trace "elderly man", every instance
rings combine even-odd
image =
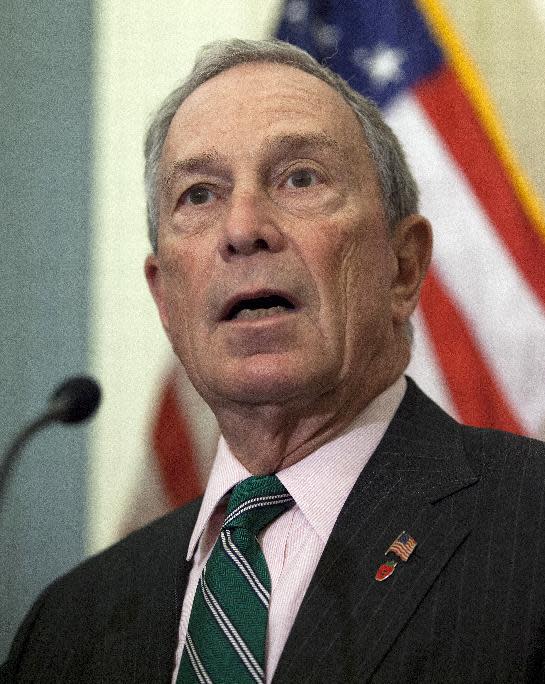
[[[229,41],[203,52],[188,80],[167,99],[151,127],[146,143],[148,214],[153,252],[145,262],[146,276],[167,335],[195,386],[216,414],[223,435],[204,498],[172,514],[88,561],[44,592],[22,626],[3,671],[8,681],[141,682],[534,682],[544,678],[545,556],[541,530],[545,503],[544,445],[510,435],[462,427],[449,418],[402,375],[410,358],[410,320],[430,258],[432,236],[428,222],[417,214],[417,191],[397,141],[374,106],[300,50],[278,42]]]

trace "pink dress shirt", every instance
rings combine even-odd
[[[295,506],[277,518],[259,537],[271,578],[271,591],[266,649],[266,682],[270,683],[301,603],[325,546],[344,503],[360,474],[381,440],[401,401],[406,389],[406,379],[401,377],[369,405],[342,434],[297,463],[277,473],[278,477],[294,499]],[[217,453],[200,510],[190,542],[187,557],[193,561],[181,614],[178,644],[172,681],[175,682],[184,645],[193,599],[202,569],[219,534],[225,514],[229,492],[238,483],[252,474],[233,457],[224,439],[220,438]]]

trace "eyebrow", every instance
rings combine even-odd
[[[323,133],[316,133],[300,134],[294,133],[265,139],[265,148],[270,155],[274,157],[282,156],[288,153],[298,153],[312,149],[321,149],[330,150],[342,155],[345,155],[342,147],[336,140]]]
[[[197,156],[175,161],[172,165],[168,172],[161,177],[159,183],[162,190],[169,195],[176,180],[185,174],[212,173],[217,173],[221,163],[220,155],[213,150],[212,152],[202,154]]]

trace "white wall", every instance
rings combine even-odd
[[[278,0],[232,0],[227,2],[178,0],[131,0],[96,0],[95,12],[97,30],[96,65],[94,255],[92,346],[93,370],[104,387],[104,402],[93,427],[90,484],[89,550],[96,551],[115,540],[146,455],[146,435],[151,407],[162,372],[170,365],[170,352],[145,285],[142,266],[148,247],[146,235],[142,173],[143,168],[142,141],[150,114],[189,69],[198,47],[212,40],[229,37],[261,38],[271,33],[279,6]]]

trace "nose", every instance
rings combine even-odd
[[[284,245],[284,237],[275,220],[273,208],[270,204],[270,200],[255,193],[246,192],[239,195],[232,193],[225,218],[219,246],[219,250],[222,257],[226,261],[241,257],[247,257],[262,251],[267,251],[272,253],[280,251]]]

